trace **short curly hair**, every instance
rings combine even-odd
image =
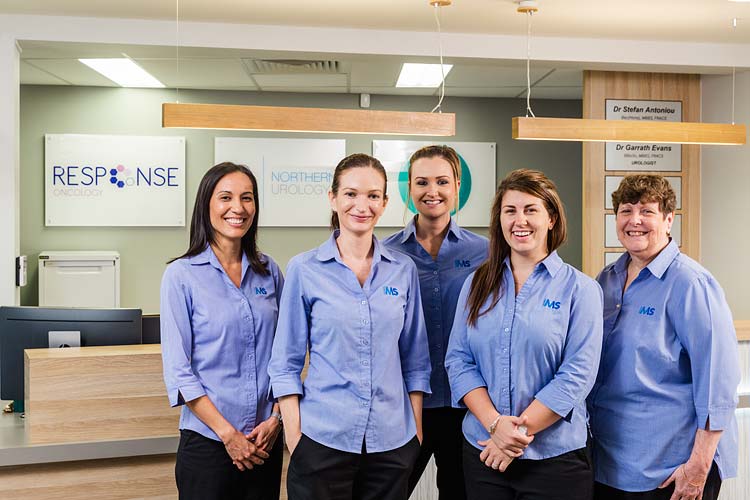
[[[654,202],[658,203],[660,210],[665,216],[670,213],[674,212],[676,205],[676,196],[674,191],[667,179],[661,175],[649,174],[634,174],[625,176],[618,187],[612,194],[612,200],[615,213],[617,213],[619,206],[624,203],[636,204],[639,202],[645,203]]]

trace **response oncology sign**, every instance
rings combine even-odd
[[[185,137],[125,136],[62,134],[46,134],[45,139],[45,226],[185,226]]]

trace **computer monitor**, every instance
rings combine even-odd
[[[72,308],[20,307],[0,307],[0,400],[24,400],[24,349],[46,348],[59,344],[59,348],[71,344],[70,339],[80,339],[80,347],[93,346],[142,344],[141,309],[94,309]]]

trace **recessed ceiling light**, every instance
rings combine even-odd
[[[396,87],[419,88],[427,87],[428,88],[433,88],[437,87],[441,84],[443,76],[447,76],[453,66],[449,64],[443,64],[443,71],[441,74],[441,64],[430,64],[404,63],[397,82]]]
[[[163,88],[166,86],[160,82],[130,59],[126,58],[108,58],[104,59],[79,59],[79,61],[93,69],[112,81],[123,87],[152,88]]]

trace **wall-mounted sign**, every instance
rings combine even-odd
[[[459,224],[466,227],[489,227],[491,207],[496,187],[496,143],[462,142],[445,142],[441,143],[454,148],[460,157],[462,170],[459,197],[460,208],[457,217]],[[378,225],[401,227],[416,211],[408,195],[408,159],[419,148],[436,143],[433,141],[373,140],[373,156],[379,159],[387,170],[388,180],[389,203]]]
[[[255,175],[259,185],[259,226],[288,227],[328,227],[330,220],[330,209],[327,193],[331,185],[334,170],[339,161],[346,156],[346,141],[338,139],[268,139],[217,137],[215,141],[215,163],[228,161],[248,166]]]
[[[643,143],[606,143],[605,170],[614,171],[681,171],[681,145],[677,144]],[[675,122],[682,122],[682,101],[625,100],[607,99],[605,106],[605,119],[612,120],[658,121]]]
[[[185,137],[127,136],[61,134],[46,134],[45,139],[45,226],[185,226]]]

